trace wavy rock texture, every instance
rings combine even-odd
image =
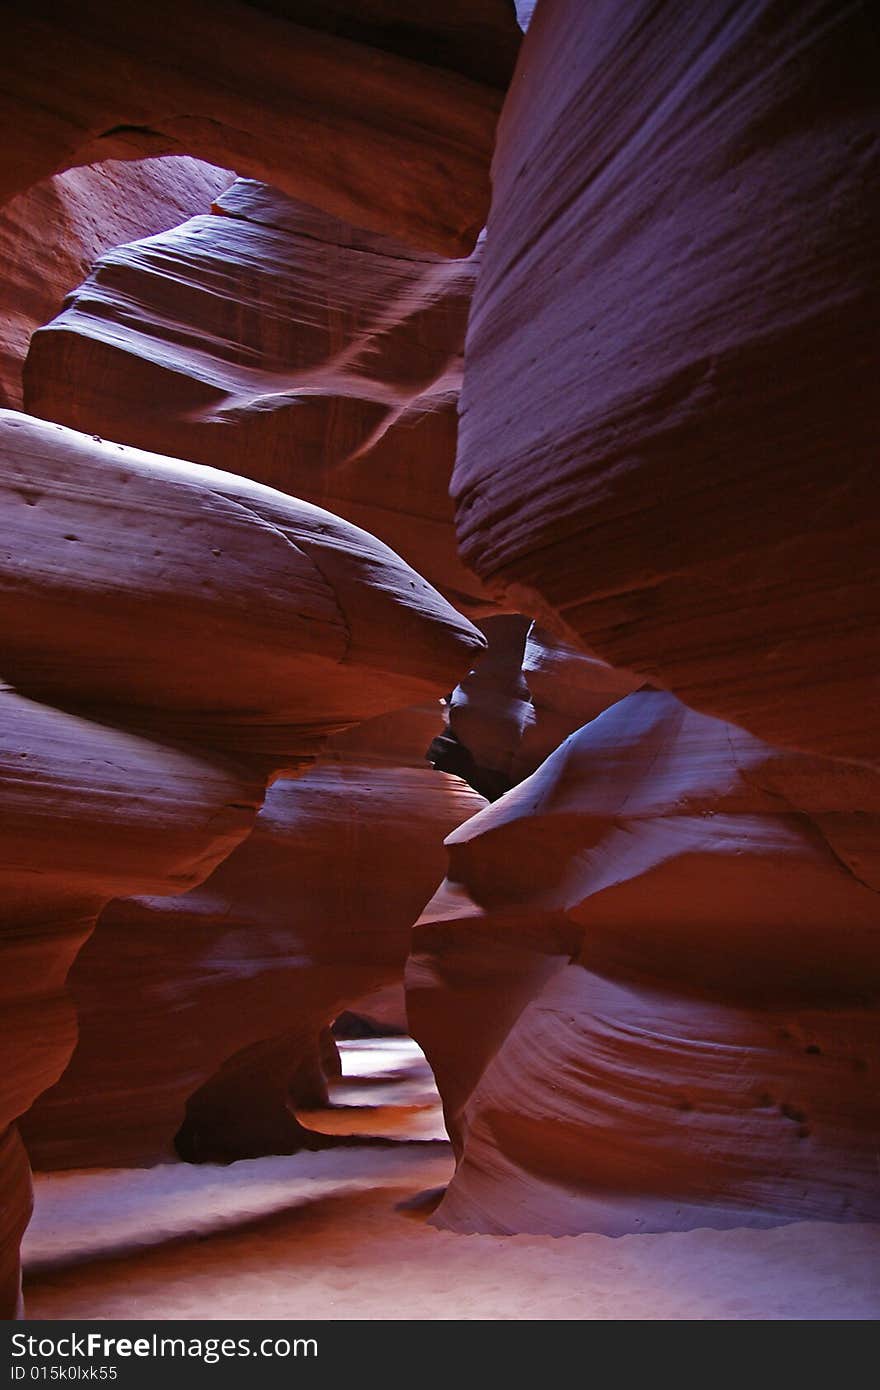
[[[488,209],[488,170],[496,121],[520,37],[513,8],[503,0],[431,8],[400,3],[318,5],[290,0],[254,5],[227,0],[157,0],[148,8],[93,0],[85,7],[70,0],[15,0],[4,7],[5,78],[0,120],[17,135],[0,150],[0,202],[71,166],[165,154],[188,155],[274,183],[295,197],[356,223],[446,255],[466,254],[473,246]]]
[[[0,411],[0,454],[4,462],[0,499],[9,528],[7,547],[0,555],[0,613],[5,633],[4,672],[22,693],[112,721],[262,758],[271,772],[310,760],[328,734],[385,711],[436,696],[485,644],[482,636],[394,553],[365,532],[310,504],[229,474],[107,443],[21,415]]]
[[[26,369],[26,407],[35,414],[109,438],[239,472],[327,507],[379,536],[460,604],[478,613],[492,606],[482,586],[458,559],[449,484],[455,457],[458,395],[467,316],[479,255],[452,262],[414,252],[397,242],[362,231],[296,203],[263,184],[241,179],[217,200],[214,215],[198,216],[161,236],[117,248],[102,258],[53,323],[35,336]]]
[[[437,768],[460,775],[490,800],[494,800],[536,770],[567,736],[640,685],[638,677],[612,668],[564,642],[521,615],[502,615],[484,618],[480,625],[489,647],[448,699],[447,727],[431,746],[430,759]]]
[[[320,1034],[346,1006],[378,987],[401,981],[413,924],[444,875],[444,836],[486,804],[468,786],[427,766],[423,755],[439,719],[437,704],[384,716],[336,738],[316,768],[297,780],[279,779],[271,786],[250,837],[196,889],[176,897],[141,897],[111,903],[73,968],[69,985],[80,1019],[79,1043],[63,1079],[33,1107],[21,1126],[35,1168],[149,1163],[170,1155],[175,1138],[185,1158],[214,1161],[291,1151],[315,1140],[298,1125],[292,1110],[326,1103]]]
[[[875,1081],[878,985],[880,778],[870,770],[768,748],[743,731],[689,710],[665,692],[635,692],[563,743],[534,775],[449,837],[449,877],[417,926],[408,974],[410,1028],[433,1065],[457,1155],[457,1172],[437,1213],[438,1223],[460,1231],[623,1232],[770,1224],[794,1219],[877,1220],[879,1213],[876,1161],[880,1119]]]
[[[231,183],[234,175],[188,158],[168,158],[129,163],[111,161],[89,168],[71,170],[40,183],[0,208],[0,262],[5,270],[0,285],[0,407],[22,407],[21,371],[32,332],[58,314],[66,294],[78,286],[100,254],[112,246],[167,230],[201,210]]]
[[[542,0],[526,37],[498,133],[486,250],[469,326],[458,460],[453,484],[463,556],[507,603],[526,612],[553,612],[591,651],[772,742],[857,761],[880,754],[874,709],[880,676],[880,529],[873,458],[878,427],[875,375],[876,317],[877,41],[868,6],[740,1],[701,7]]]
[[[3,685],[0,689],[3,717],[0,727],[0,853],[2,996],[0,1119],[3,1132],[4,1201],[0,1233],[0,1298],[7,1316],[15,1310],[18,1287],[17,1248],[29,1215],[27,1158],[9,1126],[64,1069],[76,1037],[76,1014],[63,988],[68,969],[104,904],[118,892],[178,892],[199,881],[250,832],[263,792],[263,778],[205,751],[185,752],[37,704]]]
[[[2,922],[3,988],[11,1006],[5,1014],[1,1122],[4,1129],[62,1072],[74,1043],[74,1018],[62,992],[69,965],[108,899],[121,895],[185,891],[205,876],[252,828],[268,776],[282,769],[297,770],[310,763],[328,735],[364,718],[436,693],[470,662],[484,639],[393,553],[365,533],[318,509],[230,475],[102,442],[13,412],[0,412],[1,504],[6,542],[0,557],[0,618],[4,628],[5,706],[2,784],[4,917]],[[14,1310],[15,1255],[4,1250],[4,1308]],[[3,1228],[15,1240],[28,1216],[20,1205],[3,1213]],[[3,1162],[18,1166],[17,1192],[27,1186],[19,1148],[9,1139]]]

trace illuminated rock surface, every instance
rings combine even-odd
[[[0,406],[0,453],[2,951],[0,1303],[13,1313],[31,1180],[16,1117],[45,1173],[29,1248],[31,1313],[65,1317],[868,1317],[877,1314],[877,997],[880,621],[875,443],[877,39],[865,5],[732,0],[718,8],[469,0],[218,0],[144,6],[15,0],[5,6],[0,177]],[[443,1142],[426,1062],[402,1029],[416,1032],[435,1068],[453,1149]]]
[[[171,228],[201,210],[232,181],[233,175],[189,158],[168,158],[125,163],[113,161],[91,167],[74,169],[37,184],[0,208],[0,260],[4,271],[0,286],[0,406],[20,408],[22,404],[21,372],[31,334],[59,313],[65,296],[79,285],[99,255],[108,248]]]
[[[672,689],[692,706],[739,724],[769,742],[862,761],[880,757],[876,708],[880,684],[880,524],[874,455],[878,430],[876,381],[877,33],[868,6],[761,2],[700,8],[540,0],[499,127],[485,255],[469,326],[458,459],[453,483],[463,557],[515,610],[556,613],[595,654]]]
[[[26,367],[26,407],[35,415],[145,448],[242,473],[325,507],[379,536],[453,599],[477,611],[491,606],[483,588],[457,555],[449,487],[456,449],[458,399],[467,315],[480,255],[451,262],[353,227],[292,201],[264,184],[239,179],[209,210],[160,236],[112,249],[71,296],[62,314],[35,336]]]
[[[763,1224],[796,1219],[876,1220],[880,1214],[876,1177],[877,1095],[872,1076],[876,1065],[880,780],[874,772],[768,748],[743,731],[690,711],[666,693],[638,692],[621,701],[563,744],[534,775],[449,837],[449,876],[417,926],[408,974],[409,1025],[434,1068],[458,1162],[437,1222],[458,1231],[610,1234]]]
[[[448,699],[447,727],[431,746],[430,759],[437,768],[459,774],[492,801],[536,770],[544,760],[569,735],[636,688],[641,682],[632,673],[616,670],[560,640],[519,614],[488,615],[480,624],[489,646]]]
[[[3,988],[9,1002],[2,1069],[7,1085],[0,1120],[6,1127],[61,1075],[75,1041],[75,1019],[63,993],[67,969],[107,900],[133,893],[180,893],[204,878],[251,830],[270,774],[307,767],[330,734],[385,710],[436,694],[468,665],[483,639],[422,580],[381,543],[330,514],[239,478],[103,442],[11,412],[0,412],[1,502],[7,543],[0,557],[0,615],[4,628],[5,721],[0,808],[4,823]],[[3,1163],[20,1171],[9,1181],[18,1195],[4,1218],[4,1307],[15,1308],[15,1246],[27,1214],[23,1154],[10,1140]]]

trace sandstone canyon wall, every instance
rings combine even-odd
[[[250,441],[239,431],[237,450],[209,449],[206,463],[228,462],[230,474],[132,449],[135,411],[106,445],[93,418],[82,434],[7,411],[0,415],[2,501],[9,539],[0,570],[9,745],[4,758],[5,991],[12,1001],[2,1124],[12,1122],[62,1071],[75,1041],[75,1022],[63,992],[67,970],[106,902],[135,894],[145,913],[156,912],[157,895],[184,895],[249,835],[269,780],[281,774],[262,824],[309,819],[292,808],[289,779],[310,767],[326,741],[357,722],[436,697],[453,687],[484,643],[482,637],[400,558],[355,525],[243,478]],[[115,169],[105,161],[189,154],[260,177],[373,231],[358,235],[379,261],[375,233],[404,235],[413,264],[396,248],[378,292],[416,322],[407,343],[387,334],[389,390],[363,392],[375,422],[405,414],[423,388],[430,401],[412,417],[436,413],[445,481],[453,463],[456,371],[473,271],[436,258],[471,252],[488,208],[487,170],[495,122],[520,39],[512,8],[503,0],[433,11],[390,2],[366,13],[361,5],[200,3],[134,8],[95,4],[10,4],[4,12],[5,75],[0,112],[9,131],[0,162],[4,266],[4,391],[18,405],[18,367],[26,335],[53,311],[96,252],[128,237],[163,231],[201,203],[205,211],[228,177],[188,159]],[[430,779],[437,798],[421,797],[431,877],[413,848],[408,925],[439,872],[439,840],[475,801],[469,790],[428,770],[389,767],[379,804],[406,799],[407,770]],[[2,1156],[10,1177],[2,1219],[4,1308],[15,1302],[17,1240],[27,1216],[27,1167],[14,1129],[7,1129]],[[356,815],[356,761],[324,776],[319,800]],[[285,356],[291,371],[323,350],[306,333],[298,350],[288,335],[264,370],[265,386]],[[391,970],[381,947],[358,983],[375,984]],[[212,220],[217,228],[245,224],[231,207]],[[457,566],[445,497],[445,559]],[[426,469],[424,491],[441,496],[443,485]],[[396,939],[393,970],[399,972],[405,947]],[[390,458],[389,473],[416,466]],[[172,391],[159,406],[171,418]]]
[[[567,736],[641,684],[632,673],[611,668],[517,614],[495,614],[479,622],[489,646],[448,699],[446,728],[432,743],[429,755],[434,767],[459,774],[491,801],[531,774]]]
[[[488,168],[497,117],[520,39],[514,9],[504,0],[439,7],[392,2],[370,12],[354,2],[321,6],[289,0],[254,5],[233,0],[156,0],[148,7],[107,0],[14,0],[4,7],[5,74],[0,119],[17,137],[4,143],[0,155],[0,202],[72,166],[169,154],[191,154],[211,164],[273,183],[294,196],[372,230],[399,235],[411,244],[447,255],[468,253],[485,221],[488,204]]]
[[[380,536],[461,606],[476,614],[492,608],[486,592],[457,556],[449,483],[455,459],[458,399],[468,309],[479,265],[479,250],[467,258],[449,261],[345,224],[251,180],[239,180],[202,214],[164,234],[109,251],[71,295],[62,313],[33,339],[26,367],[25,408],[39,416],[153,450],[227,468],[316,502]]]
[[[3,847],[0,875],[3,897],[0,949],[2,992],[0,1119],[2,1126],[2,1218],[0,1222],[0,1301],[5,1317],[14,1313],[18,1296],[18,1244],[31,1210],[27,1159],[12,1123],[63,1070],[76,1038],[76,1017],[63,988],[68,968],[107,900],[121,892],[179,892],[205,875],[251,831],[265,780],[257,771],[226,761],[218,751],[205,748],[186,752],[154,737],[146,738],[29,700],[4,683],[0,692],[4,714],[0,736],[0,813]]]
[[[552,617],[602,658],[672,689],[693,706],[742,725],[770,742],[870,762],[880,753],[875,712],[880,685],[880,529],[874,452],[878,425],[875,383],[878,141],[877,30],[868,4],[729,0],[707,6],[541,0],[527,34],[499,128],[486,248],[469,327],[458,460],[453,483],[462,556],[511,607]]]
[[[437,704],[381,716],[331,740],[319,764],[296,780],[281,778],[270,786],[250,837],[199,887],[179,896],[129,898],[109,905],[71,972],[69,987],[79,1018],[79,1042],[64,1076],[30,1111],[21,1128],[35,1168],[148,1163],[171,1156],[175,1139],[185,1158],[222,1160],[292,1150],[315,1139],[299,1127],[291,1110],[326,1101],[320,1054],[322,1032],[348,1004],[383,985],[401,982],[413,924],[444,875],[444,837],[485,803],[459,779],[432,771],[423,756],[440,719]]]
[[[91,167],[70,170],[32,187],[0,208],[0,264],[4,265],[0,288],[0,407],[22,408],[22,368],[32,332],[50,321],[60,310],[65,296],[79,285],[99,255],[112,246],[170,229],[205,207],[232,182],[233,175],[186,157],[125,162],[111,161]]]
[[[76,1032],[63,990],[68,967],[107,900],[131,893],[181,892],[205,877],[251,830],[268,779],[279,771],[296,772],[311,764],[327,737],[367,717],[435,695],[467,666],[484,639],[382,543],[328,513],[231,475],[100,441],[14,412],[0,412],[1,497],[8,542],[0,560],[0,594],[8,714],[4,767],[4,991],[11,1004],[3,1067],[9,1088],[1,1118],[5,1129],[64,1070]],[[4,1150],[13,1196],[4,1211],[3,1296],[6,1309],[15,1306],[18,1237],[27,1219],[27,1167],[16,1139],[7,1138]]]
[[[328,1026],[341,1010],[407,977],[408,1018],[436,1073],[457,1167],[434,1220],[451,1231],[619,1234],[811,1220],[877,1221],[878,828],[877,697],[880,680],[880,498],[875,475],[876,33],[861,3],[730,0],[708,6],[540,0],[522,46],[509,0],[431,6],[398,0],[208,0],[144,6],[16,0],[4,8],[5,74],[0,116],[18,134],[0,149],[0,403],[23,404],[28,415],[0,409],[3,845],[0,1304],[14,1310],[30,1177],[16,1119],[41,1166],[238,1158],[318,1143],[295,1116],[324,1097]]]
[[[610,1234],[813,1219],[878,1219],[876,1061],[880,780],[875,772],[772,749],[737,728],[691,711],[666,692],[639,691],[617,703],[565,742],[535,774],[449,837],[449,875],[417,927],[407,975],[410,1024],[434,1068],[457,1155],[457,1172],[436,1216],[437,1223],[459,1231],[575,1233],[588,1230]]]
[[[297,1124],[292,1109],[313,1108],[323,1093],[320,1032],[360,996],[402,978],[412,924],[444,875],[443,838],[485,803],[456,777],[430,770],[424,756],[439,723],[439,705],[387,715],[330,740],[317,766],[296,780],[279,780],[270,788],[250,838],[200,887],[181,897],[125,900],[109,905],[75,965],[69,983],[80,1020],[78,1047],[62,1079],[32,1109],[21,1127],[35,1168],[151,1162],[171,1154],[173,1141],[187,1158],[220,1160],[295,1149],[315,1140]],[[450,701],[449,717],[484,782],[504,762],[503,780],[521,780],[573,728],[628,692],[633,681],[531,629],[521,617],[494,617],[484,623],[490,645]]]

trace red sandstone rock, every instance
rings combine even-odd
[[[481,625],[489,645],[468,674],[449,696],[447,703],[447,726],[431,746],[429,757],[434,766],[446,771],[458,773],[490,800],[494,800],[514,784],[512,765],[531,714],[530,695],[522,673],[526,637],[531,620],[518,614],[503,614],[484,620]]]
[[[17,1247],[29,1213],[27,1160],[8,1125],[63,1071],[76,1038],[76,1015],[63,989],[68,968],[107,900],[122,892],[177,892],[199,881],[250,832],[263,792],[263,777],[203,751],[185,752],[31,702],[4,685],[0,690],[0,815],[2,923],[0,929],[2,1024],[0,1031],[0,1126],[4,1180],[3,1214],[0,1228],[0,1299],[7,1314],[14,1312],[18,1286]]]
[[[9,536],[0,558],[0,619],[4,622],[4,673],[24,694],[195,742],[264,758],[270,769],[296,766],[313,756],[327,734],[395,707],[434,697],[484,643],[480,635],[393,552],[365,532],[322,510],[239,477],[107,443],[12,412],[0,412],[0,500]]]
[[[363,43],[434,66],[444,68],[503,89],[508,85],[516,61],[520,37],[517,26],[524,27],[520,4],[513,5],[509,0],[448,0],[441,6],[410,0],[259,0],[259,7],[303,25]],[[514,9],[517,15],[517,24],[512,23]]]
[[[514,777],[518,781],[534,772],[569,735],[637,688],[642,682],[632,672],[611,667],[563,641],[534,622],[527,635],[521,672],[529,690],[532,717],[524,728],[521,743],[514,762]]]
[[[32,1213],[33,1203],[30,1168],[27,1155],[15,1126],[9,1126],[0,1137],[0,1238],[0,1305],[5,1319],[23,1316],[19,1247]]]
[[[70,298],[63,313],[34,339],[26,370],[26,404],[31,413],[116,440],[242,473],[326,507],[382,538],[457,602],[484,612],[489,597],[457,555],[449,487],[456,447],[456,411],[467,315],[479,257],[447,262],[316,212],[261,184],[241,179],[217,200],[215,215],[201,215],[160,236],[111,250]]]
[[[630,673],[616,670],[557,639],[521,615],[493,615],[481,621],[489,646],[449,698],[447,728],[431,746],[430,758],[436,767],[461,775],[492,801],[537,769],[563,739],[631,691],[641,682]]]
[[[126,163],[112,161],[89,168],[74,169],[38,184],[0,208],[0,259],[4,272],[0,288],[0,406],[20,408],[22,404],[21,370],[32,332],[58,314],[65,295],[79,285],[99,255],[110,247],[169,229],[202,209],[230,183],[234,175],[188,158],[168,158]]]
[[[368,233],[244,179],[207,216],[107,255],[31,352],[27,399],[38,415],[229,470],[223,474],[0,413],[1,588],[7,716],[0,744],[4,969],[0,1128],[58,1077],[76,1036],[63,976],[105,902],[113,896],[71,974],[84,1028],[71,1066],[24,1120],[40,1163],[147,1162],[168,1153],[224,1160],[312,1143],[294,1112],[323,1098],[333,1016],[399,976],[412,921],[439,876],[440,838],[480,801],[457,782],[422,766],[418,714],[392,715],[339,735],[352,722],[453,688],[448,727],[493,793],[533,775],[450,837],[449,877],[423,916],[409,968],[410,1017],[441,1084],[458,1167],[437,1219],[455,1231],[620,1232],[878,1216],[876,1086],[879,781],[867,770],[775,750],[656,691],[622,697],[644,676],[771,739],[857,760],[875,754],[876,487],[868,466],[871,229],[866,199],[876,106],[868,27],[859,8],[730,4],[723,13],[543,0],[502,123],[489,251],[473,311],[456,493],[465,555],[496,594],[641,676],[633,677],[510,614],[485,620],[490,648],[399,558],[355,526],[365,524],[475,614],[491,599],[454,554],[446,490],[455,443],[461,340],[478,260],[440,261],[471,249],[481,221],[492,126],[515,46],[510,5],[456,1],[438,11],[388,0],[128,7],[35,3],[6,7],[7,88],[0,105],[22,131],[0,156],[0,195],[50,174],[0,219],[13,264],[11,358],[82,258],[143,228],[138,208],[95,209],[98,170],[54,171],[93,158],[192,148],[374,229]],[[14,1125],[0,1137],[0,1300],[12,1311],[30,1178]],[[32,223],[57,193],[77,214],[37,260]],[[274,783],[247,842],[267,775],[303,769]]]
[[[439,705],[393,713],[335,738],[323,761],[298,780],[279,779],[270,788],[252,834],[201,886],[181,896],[119,900],[106,909],[71,973],[70,988],[80,1021],[78,1046],[63,1077],[27,1115],[21,1127],[35,1168],[149,1163],[170,1155],[175,1136],[185,1158],[223,1160],[293,1150],[315,1139],[299,1127],[292,1110],[327,1102],[320,1053],[321,1030],[362,994],[401,979],[413,923],[444,874],[443,836],[486,804],[468,786],[427,766],[423,756],[439,718]]]
[[[19,0],[4,7],[5,78],[0,113],[5,128],[16,132],[0,150],[0,202],[70,166],[164,154],[188,154],[274,183],[317,207],[446,255],[471,250],[488,207],[488,166],[498,111],[519,38],[513,8],[501,0],[484,0],[477,6],[432,7],[413,17],[411,6],[325,6],[291,3],[251,5],[228,0],[157,0],[148,7],[118,4],[115,0]]]
[[[743,725],[772,742],[861,761],[878,757],[876,708],[880,670],[880,528],[874,455],[878,430],[876,379],[877,30],[865,5],[746,3],[699,7],[542,0],[526,37],[498,133],[486,250],[470,321],[455,490],[462,555],[510,606],[553,615],[599,656],[675,690],[689,704]]]
[[[380,986],[355,1000],[350,1001],[341,1015],[336,1020],[333,1031],[335,1037],[348,1038],[357,1038],[407,1035],[409,1028],[406,1007],[405,989],[402,976],[400,980],[388,985]]]
[[[534,775],[449,837],[449,877],[417,926],[407,985],[411,1029],[433,1065],[457,1155],[457,1173],[438,1212],[438,1223],[462,1231],[621,1232],[764,1224],[796,1219],[877,1220],[878,1100],[871,1077],[876,1043],[878,985],[880,778],[870,770],[771,749],[739,729],[690,711],[665,692],[638,692],[621,701],[569,739]]]
[[[363,718],[442,690],[472,659],[482,637],[392,552],[365,533],[324,511],[231,475],[101,442],[26,416],[0,411],[0,500],[6,543],[0,557],[0,615],[4,630],[4,673],[19,690],[6,689],[7,716],[0,768],[0,815],[3,819],[3,989],[12,1004],[4,1015],[0,1124],[3,1130],[61,1073],[73,1046],[76,1023],[62,991],[69,965],[108,899],[134,893],[180,892],[204,878],[251,828],[269,775],[308,764],[329,735]],[[27,1184],[20,1152],[9,1139],[3,1162],[17,1168],[17,1210],[5,1213],[0,1231],[15,1241],[28,1216],[19,1199]],[[3,1307],[15,1310],[15,1252],[3,1250]]]

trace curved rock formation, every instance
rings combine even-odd
[[[5,7],[0,162],[0,406],[25,402],[30,416],[0,409],[0,713],[0,1182],[0,1312],[15,1312],[31,1175],[16,1121],[40,1166],[231,1160],[350,1140],[304,1128],[339,1060],[329,1027],[345,1009],[396,1012],[405,967],[410,1027],[435,1067],[457,1169],[435,1218],[449,1230],[562,1235],[880,1219],[876,1024],[880,1010],[880,746],[872,696],[880,687],[880,512],[874,472],[878,119],[875,25],[860,0],[728,0],[709,6],[540,0],[499,125],[487,243],[488,159],[532,0],[191,0],[186,4],[11,0]]]
[[[492,801],[536,770],[563,739],[641,684],[630,672],[616,670],[564,642],[521,615],[504,614],[484,618],[480,625],[489,647],[448,699],[447,727],[431,746],[430,759],[436,768],[457,773]]]
[[[0,412],[0,503],[9,531],[0,559],[0,615],[5,631],[4,674],[24,694],[112,721],[263,759],[269,771],[297,767],[314,756],[327,735],[374,715],[430,697],[485,644],[479,633],[380,541],[317,507],[233,475],[111,444],[11,412]]]
[[[629,694],[643,683],[632,672],[611,667],[562,641],[537,623],[532,623],[525,643],[522,673],[528,687],[532,714],[524,729],[521,743],[514,763],[514,778],[518,781],[534,772],[569,735]]]
[[[224,0],[155,1],[148,7],[93,0],[85,7],[70,0],[15,0],[4,7],[5,76],[0,118],[17,135],[0,150],[0,202],[66,168],[114,159],[184,153],[273,183],[295,196],[353,222],[447,255],[472,250],[488,208],[488,168],[498,111],[520,38],[513,7],[504,0],[480,0],[480,4],[422,7],[395,1],[373,7],[342,3],[327,6],[292,0],[253,4]]]
[[[109,161],[100,165],[68,171],[37,185],[0,208],[0,262],[5,270],[0,285],[0,407],[22,407],[21,371],[32,332],[58,314],[65,296],[79,285],[99,255],[110,247],[169,229],[201,210],[232,182],[233,175],[189,158],[166,158],[127,163]]]
[[[80,1018],[79,1044],[63,1077],[27,1115],[21,1127],[35,1168],[149,1163],[171,1154],[173,1141],[187,1159],[221,1161],[295,1149],[310,1141],[291,1111],[325,1102],[320,1035],[346,1005],[379,986],[402,980],[412,925],[444,874],[443,836],[486,804],[469,787],[428,767],[423,755],[439,717],[437,705],[384,715],[332,740],[323,759],[299,780],[279,779],[271,785],[251,836],[198,888],[177,897],[139,897],[110,904],[72,970],[69,985]]]
[[[771,749],[737,728],[693,712],[664,692],[638,692],[621,701],[568,740],[534,775],[449,837],[449,877],[417,926],[408,975],[409,1020],[434,1069],[457,1154],[457,1173],[436,1215],[440,1224],[462,1231],[603,1233],[769,1224],[796,1219],[875,1220],[880,1216],[876,1167],[880,1112],[874,1076],[880,988],[877,946],[880,929],[880,776],[866,769]]]
[[[3,1130],[64,1070],[75,1032],[62,987],[71,961],[108,899],[132,893],[176,892],[197,882],[250,831],[269,775],[309,764],[328,735],[381,711],[434,694],[467,665],[482,642],[480,635],[383,544],[330,514],[237,477],[102,442],[13,412],[0,412],[0,500],[6,540],[0,556],[0,618],[3,624],[7,714],[2,762],[4,992],[11,1001],[1,1071],[7,1079],[0,1112]],[[28,1218],[23,1209],[4,1214],[3,1227],[14,1239]],[[3,1251],[2,1267],[16,1281],[14,1252]],[[20,1163],[21,1152],[12,1141],[3,1161]],[[10,1283],[2,1291],[6,1309],[15,1307]]]
[[[0,1300],[7,1316],[14,1310],[18,1292],[17,1248],[30,1211],[27,1159],[9,1126],[63,1070],[76,1038],[76,1015],[63,989],[68,969],[104,904],[117,893],[179,891],[199,881],[250,832],[262,796],[263,777],[203,751],[186,752],[35,703],[4,686],[0,688],[0,827],[2,831],[0,955],[2,962],[2,1004],[0,1114],[3,1142],[4,1208],[0,1232]]]
[[[691,705],[743,725],[767,741],[843,758],[874,760],[880,752],[874,712],[880,677],[880,526],[873,456],[877,434],[876,331],[877,32],[868,5],[741,3],[701,7],[542,0],[530,26],[499,129],[486,249],[469,326],[458,460],[453,484],[463,556],[511,607],[554,616],[600,657],[672,689]]]
[[[458,394],[468,309],[478,267],[478,256],[447,262],[313,211],[263,184],[240,179],[205,213],[164,234],[110,251],[69,299],[62,314],[34,337],[26,368],[26,407],[36,415],[137,446],[235,471],[317,503],[380,536],[458,603],[478,613],[491,606],[487,593],[458,558],[449,485],[455,456]]]

